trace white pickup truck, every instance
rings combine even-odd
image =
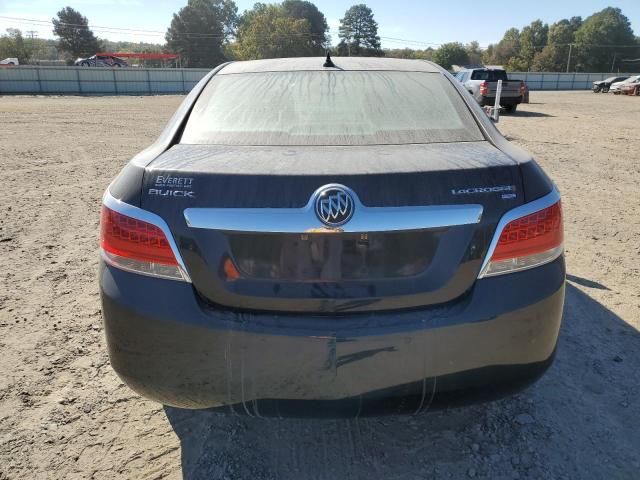
[[[505,69],[481,67],[479,68],[463,68],[456,73],[455,77],[476,100],[482,106],[493,106],[495,103],[495,98],[498,80],[502,80],[502,90],[500,104],[509,113],[515,112],[518,104],[522,103],[526,88],[524,82],[520,80],[509,80]]]

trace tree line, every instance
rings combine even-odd
[[[354,5],[347,10],[340,21],[338,46],[332,47],[326,17],[312,2],[301,0],[285,0],[281,3],[258,3],[239,16],[233,0],[189,0],[188,4],[175,14],[166,34],[167,49],[181,55],[184,64],[195,67],[216,65],[228,60],[244,60],[323,55],[329,51],[339,55],[368,56],[384,56],[378,32],[378,25],[370,8],[363,4]]]
[[[21,64],[28,64],[40,61],[50,62],[65,61],[70,64],[78,58],[91,56],[102,51],[142,53],[161,53],[166,50],[166,46],[147,42],[118,42],[97,38],[89,27],[87,18],[72,8],[66,7],[60,11],[52,21],[54,27],[53,32],[58,39],[41,39],[24,35],[20,29],[14,28],[7,29],[5,34],[0,36],[0,60],[4,58],[18,58]]]
[[[71,7],[63,8],[52,21],[57,42],[24,38],[20,30],[10,29],[0,39],[0,58],[17,57],[25,64],[37,54],[51,55],[53,49],[62,54],[70,61],[106,50],[145,52],[163,51],[180,54],[184,67],[212,67],[228,60],[236,60],[323,55],[327,52],[342,56],[381,56],[432,60],[449,70],[455,65],[480,64],[501,65],[512,71],[636,71],[640,69],[640,38],[635,36],[628,19],[619,8],[608,7],[586,18],[574,17],[549,24],[537,19],[521,29],[509,28],[500,41],[483,48],[475,41],[465,44],[454,42],[423,49],[382,49],[377,22],[371,9],[364,4],[353,5],[345,11],[338,30],[338,43],[333,45],[325,15],[312,2],[301,0],[285,0],[280,3],[258,3],[240,15],[234,0],[188,0],[187,4],[174,14],[166,33],[164,45],[109,42],[96,37],[89,27],[88,19]]]
[[[520,30],[513,28],[507,31],[500,42],[489,46],[482,56],[487,63],[504,64],[508,69],[516,71],[569,71],[606,72],[619,70],[636,71],[640,68],[640,38],[635,36],[628,19],[619,8],[608,7],[584,19],[578,16],[567,19],[562,19],[550,25],[537,20]]]

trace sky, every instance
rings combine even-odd
[[[640,0],[537,0],[533,2],[515,0],[495,2],[497,6],[495,15],[491,8],[492,2],[487,0],[456,0],[452,1],[412,0],[376,0],[365,2],[373,11],[378,24],[383,48],[425,48],[453,41],[465,43],[475,40],[483,47],[500,40],[507,29],[515,26],[521,28],[538,18],[548,23],[578,15],[584,18],[608,6],[619,7],[630,20],[636,36],[640,36]],[[137,41],[164,43],[164,33],[170,23],[173,14],[186,4],[187,0],[0,0],[0,17],[17,17],[23,20],[0,18],[0,32],[4,32],[6,28],[18,28],[25,32],[33,29],[39,38],[53,38],[50,25],[44,25],[33,20],[49,22],[62,7],[71,6],[88,18],[90,26],[99,37],[114,40]],[[343,2],[332,0],[318,0],[314,2],[325,15],[330,26],[333,43],[337,43],[339,20],[350,5],[362,2],[358,0]],[[240,12],[252,7],[254,0],[235,0]],[[124,31],[116,29],[132,29],[136,31]]]

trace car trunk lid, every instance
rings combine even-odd
[[[449,144],[312,147],[257,147],[176,145],[150,164],[145,174],[142,207],[163,217],[169,224],[198,293],[205,301],[231,308],[325,313],[406,308],[445,303],[460,297],[473,286],[497,222],[504,212],[523,202],[521,180],[518,165],[488,142],[465,142]],[[313,193],[327,184],[345,185],[354,196],[355,212],[352,220],[337,228],[326,228],[315,215]]]

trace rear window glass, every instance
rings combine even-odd
[[[181,144],[275,145],[354,145],[452,142],[485,140],[461,97],[445,77],[437,73],[382,71],[297,71],[236,74],[214,76],[195,104],[182,136]]]
[[[507,73],[503,70],[476,70],[472,72],[471,80],[482,80],[491,82],[500,80],[507,81]]]

